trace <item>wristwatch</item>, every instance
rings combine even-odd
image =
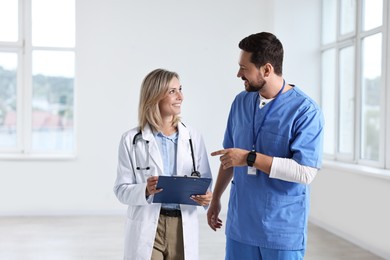
[[[247,156],[247,164],[248,166],[253,167],[254,164],[256,159],[256,152],[257,151],[253,150],[249,152]]]

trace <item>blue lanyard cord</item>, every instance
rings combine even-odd
[[[253,131],[253,138],[254,136],[253,145],[253,150],[255,150],[255,146],[257,142],[258,137],[262,127],[267,118],[267,117],[273,106],[276,102],[279,96],[280,96],[284,89],[285,85],[285,81],[283,78],[283,84],[281,88],[275,98],[270,102],[268,110],[266,111],[262,121],[256,133],[255,121],[256,113],[256,112],[258,109],[257,100],[258,102],[259,96],[261,94],[256,95],[256,97],[254,105],[253,120],[252,119]]]

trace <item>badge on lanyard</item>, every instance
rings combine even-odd
[[[250,175],[256,175],[257,171],[258,170],[254,167],[248,166],[247,174]]]

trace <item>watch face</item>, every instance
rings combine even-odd
[[[253,162],[255,161],[255,157],[257,157],[253,154],[249,154],[248,157],[248,161]]]
[[[247,157],[247,162],[248,166],[253,166],[254,163],[256,159],[256,152],[252,151],[250,152],[249,153]]]

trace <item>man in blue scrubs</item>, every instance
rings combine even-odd
[[[323,129],[324,122],[322,113],[318,105],[298,87],[285,81],[282,75],[283,47],[275,35],[266,32],[249,35],[239,42],[240,55],[238,76],[244,81],[245,90],[237,95],[231,106],[223,143],[224,149],[212,153],[213,156],[220,156],[221,163],[211,203],[207,214],[208,224],[214,230],[221,228],[222,222],[219,217],[221,206],[220,199],[230,181],[231,185],[226,226],[226,260],[246,259],[285,260],[303,259],[307,240],[307,225],[309,210],[310,184],[321,165],[322,155]]]

